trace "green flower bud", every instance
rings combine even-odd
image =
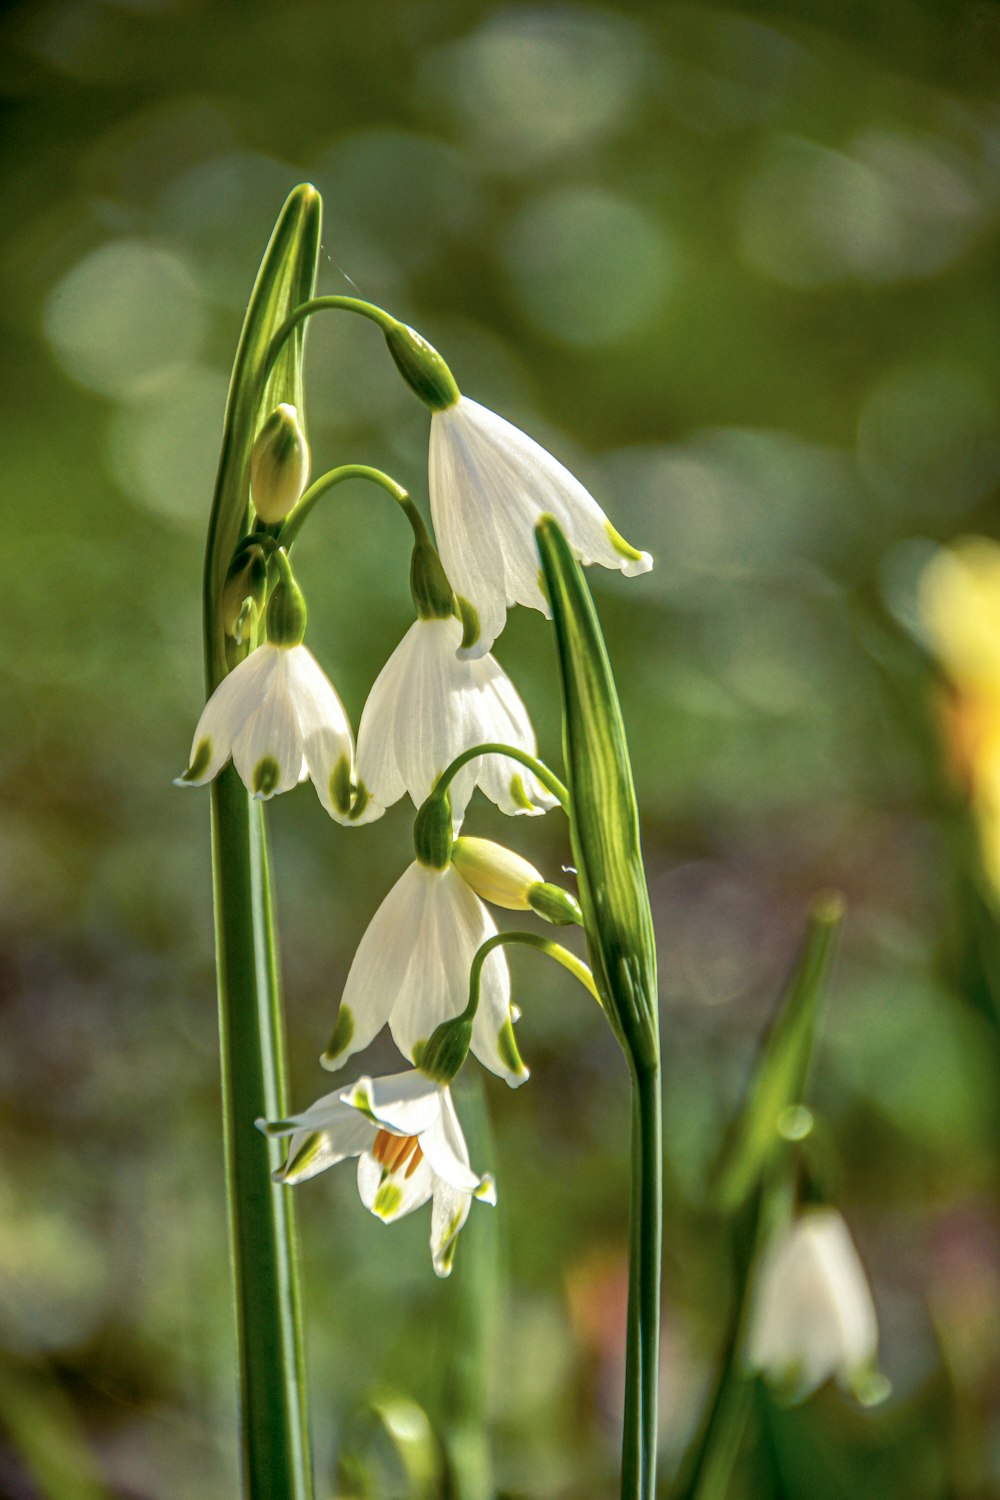
[[[450,1084],[465,1062],[471,1045],[473,1021],[460,1016],[438,1026],[419,1053],[418,1066],[420,1071],[441,1085]]]
[[[267,607],[266,622],[268,643],[279,646],[292,647],[301,644],[305,634],[307,615],[305,599],[287,566],[274,589]]]
[[[446,363],[436,350],[412,328],[397,322],[385,331],[386,342],[391,356],[403,377],[418,396],[433,411],[443,410],[456,404],[460,396],[458,387]]]
[[[453,864],[466,882],[482,899],[511,910],[531,910],[530,892],[543,884],[543,878],[538,870],[518,854],[490,840],[462,835],[455,842],[451,857]]]
[[[267,524],[277,524],[285,518],[300,498],[308,482],[310,463],[309,449],[293,404],[281,403],[273,410],[257,434],[251,453],[250,467],[251,495],[258,517]]]
[[[230,566],[222,592],[221,607],[224,629],[227,636],[240,642],[240,622],[245,602],[248,598],[253,600],[259,610],[263,606],[266,590],[267,564],[262,548],[256,547],[247,547],[236,556]]]
[[[424,865],[437,869],[445,869],[450,861],[454,842],[450,798],[446,792],[440,795],[432,794],[419,809],[414,824],[414,844],[417,860]]]
[[[535,886],[528,892],[528,900],[531,910],[553,925],[582,925],[583,921],[581,909],[575,897],[569,892],[554,884],[546,882]]]

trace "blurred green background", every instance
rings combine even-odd
[[[996,528],[1000,477],[1000,6],[990,0],[805,0],[796,4],[207,3],[203,0],[29,0],[1,21],[4,398],[0,430],[5,522],[0,900],[4,1041],[0,1055],[0,1495],[220,1500],[235,1493],[234,1375],[221,1157],[206,795],[173,789],[202,702],[199,571],[229,367],[255,268],[287,190],[311,179],[327,205],[319,291],[355,290],[410,320],[445,353],[464,391],[524,426],[581,475],[625,535],[657,557],[648,578],[591,574],[618,675],[633,749],[661,959],[667,1122],[663,1475],[673,1472],[701,1405],[728,1317],[728,1260],[705,1180],[817,888],[840,887],[851,908],[825,1015],[814,1093],[838,1153],[842,1205],[873,1278],[892,1400],[863,1415],[832,1393],[761,1423],[733,1497],[973,1497],[1000,1486],[1000,1293],[995,919],[975,887],[970,838],[940,769],[927,664],[911,637],[913,580],[930,541]],[[504,1287],[487,1369],[498,1490],[528,1500],[583,1500],[615,1494],[624,1306],[628,1086],[609,1032],[561,972],[513,954],[529,1087],[486,1086],[494,1133],[473,1155],[499,1177],[497,1214],[474,1209],[451,1286],[431,1276],[425,1213],[389,1232],[360,1208],[349,1167],[299,1189],[319,1496],[336,1494],[335,1453],[367,1393],[395,1388],[433,1409],[453,1355],[462,1266],[496,1253]],[[353,950],[378,902],[410,857],[408,805],[362,833],[332,826],[307,787],[272,808],[295,1105],[329,1088],[317,1064]],[[357,722],[369,684],[409,622],[407,528],[377,491],[353,486],[325,501],[300,549],[314,646]],[[315,472],[351,460],[384,467],[425,501],[427,420],[366,323],[326,316],[309,335],[308,416]],[[544,754],[559,764],[554,647],[542,617],[515,610],[496,651],[533,710]],[[507,839],[555,878],[570,854],[561,820],[507,823],[477,798],[465,829]],[[374,1072],[398,1065],[385,1040],[364,1061]]]

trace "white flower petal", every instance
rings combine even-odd
[[[264,645],[243,659],[219,684],[202,711],[193,738],[189,772],[176,780],[179,785],[202,785],[214,778],[230,758],[234,742],[250,716],[259,706],[266,695],[271,678],[279,663],[279,647]]]
[[[372,919],[356,951],[343,991],[337,1025],[330,1046],[321,1060],[324,1067],[336,1071],[352,1055],[366,1047],[389,1019],[390,1013],[404,992],[420,931],[427,885],[425,868],[414,861],[389,892]]]
[[[371,689],[358,730],[358,775],[379,806],[390,806],[407,790],[417,807],[427,798],[437,778],[457,752],[453,705],[456,684],[449,678],[449,663],[461,639],[461,627],[457,620],[415,620],[391,656]]]
[[[335,799],[332,784],[334,778],[341,778],[348,787],[353,779],[354,747],[350,724],[344,707],[332,684],[307,648],[302,645],[289,649],[287,667],[289,686],[302,736],[305,764],[324,808],[337,822],[350,823],[351,819]]]
[[[469,1194],[453,1188],[441,1179],[437,1179],[434,1189],[430,1243],[434,1272],[441,1277],[447,1277],[451,1271],[458,1236],[468,1216],[472,1200]]]
[[[451,865],[440,871],[416,865],[423,885],[423,900],[419,926],[403,981],[388,1019],[394,1040],[402,1052],[413,1060],[417,1046],[427,1041],[437,1026],[459,1014],[467,1005],[471,964],[478,946],[497,930],[484,906]]]
[[[370,1147],[377,1129],[366,1117],[342,1102],[336,1093],[321,1099],[303,1113],[267,1130],[269,1136],[291,1135],[285,1166],[278,1175],[278,1180],[291,1185],[305,1180],[349,1157],[356,1156]]]
[[[439,1119],[442,1107],[440,1086],[417,1070],[407,1070],[398,1074],[379,1077],[362,1076],[350,1087],[341,1091],[339,1098],[345,1103],[369,1116],[382,1126],[402,1135],[419,1135]]]
[[[551,513],[560,524],[578,558],[634,574],[650,568],[652,559],[628,546],[611,527],[604,512],[582,484],[544,448],[507,421],[464,396],[453,406],[432,416],[429,475],[432,516],[445,568],[454,588],[470,600],[480,613],[481,635],[475,654],[485,654],[501,629],[507,604],[518,602],[549,613],[541,588],[533,528],[542,514]]]
[[[303,764],[302,738],[289,689],[285,658],[288,654],[283,651],[276,668],[271,674],[262,701],[250,716],[233,744],[233,761],[245,785],[262,800],[291,789],[298,784]]]
[[[427,1202],[433,1192],[433,1175],[426,1161],[421,1161],[408,1177],[405,1171],[387,1174],[380,1163],[369,1153],[359,1158],[358,1173],[358,1189],[363,1202],[370,1211],[388,1224],[407,1215]]]
[[[420,1146],[436,1177],[452,1188],[469,1195],[473,1194],[480,1188],[482,1179],[470,1167],[468,1151],[449,1090],[443,1087],[440,1091],[440,1102],[438,1115],[420,1135]]]
[[[491,655],[482,660],[471,664],[481,693],[483,719],[481,743],[503,743],[523,750],[533,756],[537,755],[537,740],[527,709],[508,676]],[[528,769],[509,757],[493,755],[475,761],[478,786],[507,815],[541,814],[558,804],[556,800]]]

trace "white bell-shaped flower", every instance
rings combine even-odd
[[[864,1399],[878,1399],[884,1385],[875,1373],[878,1338],[875,1308],[863,1267],[842,1216],[831,1208],[808,1209],[772,1241],[766,1249],[756,1272],[745,1356],[750,1368],[761,1372],[793,1402],[803,1401],[829,1379]]]
[[[418,808],[430,793],[438,777],[461,752],[481,743],[500,742],[536,755],[537,741],[526,707],[508,677],[491,655],[471,662],[457,659],[463,629],[456,617],[416,619],[391,656],[370,691],[358,728],[357,777],[370,798],[359,821],[375,818],[407,792]],[[492,754],[472,761],[455,775],[449,787],[454,822],[459,825],[476,784],[507,814],[540,814],[555,805],[555,800],[529,771],[510,758]]]
[[[354,741],[341,699],[309,650],[302,644],[287,646],[266,643],[251,653],[223,679],[205,706],[195,730],[189,768],[177,781],[177,785],[202,785],[212,780],[231,757],[247,789],[263,800],[290,789],[310,776],[325,808],[336,821],[349,822]]]
[[[433,523],[444,567],[455,591],[473,605],[478,615],[479,637],[462,655],[483,656],[504,627],[507,605],[518,603],[550,613],[539,582],[540,567],[532,529],[543,514],[551,514],[563,529],[576,556],[584,563],[598,563],[632,576],[648,571],[653,564],[649,554],[637,551],[621,538],[588,490],[558,461],[530,437],[488,409],[463,396],[432,415],[429,460],[429,487]]]
[[[418,1064],[421,1049],[441,1023],[451,1020],[467,1007],[472,960],[480,946],[498,931],[487,909],[451,863],[440,870],[415,860],[393,886],[373,918],[358,947],[347,978],[332,1039],[321,1061],[330,1071],[340,1068],[350,1056],[364,1049],[388,1021],[394,1041],[406,1058]],[[479,1004],[473,1027],[471,1049],[482,1064],[515,1087],[529,1076],[518,1052],[513,1032],[509,969],[502,951],[490,952],[483,967]]]
[[[457,1239],[474,1197],[494,1205],[497,1199],[492,1176],[475,1174],[449,1089],[436,1084],[417,1071],[378,1078],[362,1077],[349,1087],[321,1098],[305,1112],[288,1120],[260,1126],[270,1136],[291,1136],[286,1164],[275,1176],[278,1181],[294,1185],[347,1158],[358,1157],[358,1188],[366,1208],[387,1223],[395,1222],[433,1198],[431,1247],[434,1270],[442,1278],[450,1274]]]

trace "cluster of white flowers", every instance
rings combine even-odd
[[[379,674],[361,716],[356,749],[342,701],[302,640],[306,613],[267,615],[267,640],[249,652],[219,685],[199,719],[183,784],[200,786],[215,777],[230,759],[253,797],[265,800],[309,777],[330,817],[348,826],[370,822],[407,793],[419,809],[455,758],[483,744],[501,744],[534,759],[537,741],[525,704],[490,650],[514,602],[550,612],[540,587],[533,527],[545,513],[556,517],[578,558],[634,574],[649,570],[651,558],[626,544],[581,483],[523,432],[461,395],[432,415],[429,468],[430,509],[447,578],[445,599],[423,609],[415,589],[418,617]],[[414,861],[388,893],[359,945],[347,979],[334,1034],[321,1063],[334,1070],[368,1045],[385,1024],[415,1071],[380,1079],[362,1078],[287,1121],[261,1125],[269,1134],[292,1136],[281,1182],[296,1183],[347,1157],[359,1157],[358,1184],[365,1206],[385,1221],[397,1220],[433,1197],[432,1256],[437,1274],[449,1273],[456,1238],[474,1196],[493,1202],[492,1180],[474,1174],[448,1088],[418,1071],[422,1051],[437,1028],[467,1007],[472,959],[497,929],[476,888],[501,904],[529,906],[525,891],[544,884],[538,871],[497,848],[496,875],[482,884],[474,872],[490,862],[486,842],[464,840],[466,860]],[[262,428],[251,467],[254,503],[266,522],[279,523],[304,492],[309,455],[293,408],[283,406]],[[507,815],[545,813],[557,800],[530,768],[502,754],[476,756],[454,773],[448,788],[453,839],[476,785]],[[528,1077],[514,1038],[508,965],[498,948],[483,961],[470,1048],[484,1066],[516,1087]],[[503,898],[513,870],[521,885],[515,900]],[[284,552],[282,581],[295,588]]]

